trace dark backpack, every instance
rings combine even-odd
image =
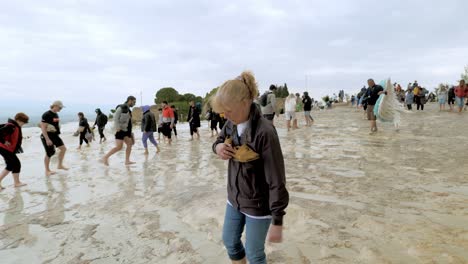
[[[106,125],[108,122],[108,116],[104,114],[101,115],[103,115],[102,119],[103,125]]]
[[[269,93],[268,92],[264,92],[266,93],[262,94],[259,100],[260,105],[264,107],[268,105],[268,97]]]

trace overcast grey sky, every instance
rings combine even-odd
[[[292,92],[303,92],[306,88],[315,98],[342,89],[350,92],[357,90],[371,77],[378,80],[388,77],[405,85],[415,80],[430,89],[441,82],[456,82],[468,61],[468,0],[429,1],[415,0],[376,1],[364,0],[295,0],[285,1],[243,0],[239,1],[119,0],[52,1],[16,0],[2,1],[0,17],[0,87],[2,100],[14,103],[23,100],[33,105],[59,98],[67,104],[113,105],[124,100],[127,95],[143,93],[145,105],[151,103],[157,90],[170,85],[182,93],[204,94],[227,79],[236,77],[243,69],[250,69],[255,73],[261,91],[266,90],[270,83],[287,83]]]

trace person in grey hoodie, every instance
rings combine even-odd
[[[129,96],[124,104],[118,105],[115,112],[114,117],[114,124],[116,131],[115,137],[116,141],[116,146],[112,149],[102,158],[102,162],[107,166],[110,165],[108,161],[111,156],[116,153],[120,151],[123,147],[124,142],[127,145],[126,152],[125,164],[128,165],[134,164],[135,162],[130,161],[130,156],[134,142],[134,139],[132,131],[132,114],[130,108],[135,106],[136,102],[136,98],[133,96]]]
[[[143,116],[141,126],[142,135],[142,139],[143,145],[145,149],[145,155],[149,155],[147,140],[148,142],[148,138],[152,144],[156,147],[156,153],[159,153],[160,151],[158,144],[154,137],[154,132],[156,132],[156,119],[154,114],[150,111],[150,105],[146,105],[142,107]]]
[[[277,110],[276,101],[276,97],[274,93],[277,90],[276,86],[272,84],[270,87],[268,92],[266,92],[266,99],[265,105],[261,105],[261,111],[263,115],[264,118],[273,122],[275,115],[279,116],[279,114]],[[262,98],[260,98],[260,101],[262,101]],[[265,96],[265,95],[261,95],[264,96]]]

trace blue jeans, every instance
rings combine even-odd
[[[456,103],[458,106],[458,107],[462,108],[464,105],[464,97],[456,97],[455,99]]]
[[[252,264],[266,264],[265,243],[266,237],[271,223],[271,219],[254,219],[246,216],[227,203],[223,231],[223,241],[231,260],[236,261],[242,260],[246,256],[249,263]],[[246,229],[246,236],[245,249],[242,243],[241,239],[244,228],[245,225]]]
[[[142,142],[145,149],[148,147],[147,142],[148,138],[152,144],[157,147],[157,142],[154,137],[154,132],[143,132],[142,137]]]

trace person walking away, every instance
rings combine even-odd
[[[54,101],[50,107],[50,110],[44,113],[42,117],[40,125],[41,129],[41,140],[45,150],[46,154],[44,159],[45,171],[46,177],[57,173],[51,170],[50,169],[50,159],[56,152],[57,147],[60,151],[58,158],[58,169],[63,170],[68,170],[68,168],[63,165],[63,163],[66,151],[67,150],[65,145],[60,137],[61,132],[60,129],[60,119],[58,113],[65,107],[61,101]]]
[[[220,117],[218,113],[215,112],[211,109],[209,109],[210,113],[210,121],[211,137],[214,137],[214,133],[216,133],[216,137],[219,133],[218,132],[218,122],[220,121]]]
[[[265,119],[253,101],[258,92],[256,82],[251,72],[243,72],[239,78],[227,81],[219,88],[212,102],[213,107],[216,112],[224,112],[228,120],[212,147],[213,152],[223,160],[227,160],[229,164],[227,173],[228,177],[227,200],[223,231],[223,241],[229,257],[232,263],[240,263],[261,264],[266,264],[265,241],[276,243],[282,242],[283,220],[289,200],[289,196],[286,185],[285,165],[278,135],[275,128],[271,122]],[[242,234],[245,229],[245,245],[241,240]]]
[[[420,87],[417,88],[419,88],[418,92],[418,96],[419,100],[418,99],[419,104],[417,106],[417,110],[421,109],[422,112],[424,109],[424,105],[425,105],[427,101],[426,96],[426,90],[424,88]]]
[[[417,106],[417,110],[419,110],[421,105],[419,93],[421,89],[419,86],[415,86],[417,87],[414,87],[413,92],[414,96],[414,100]]]
[[[87,145],[88,148],[90,145],[88,140],[86,136],[87,136],[88,133],[91,133],[90,124],[89,126],[88,120],[87,120],[82,112],[80,112],[78,113],[79,123],[79,145],[77,149],[80,150],[84,141]]]
[[[174,113],[174,121],[173,130],[175,138],[177,139],[178,134],[177,133],[177,124],[179,119],[179,115],[177,110],[175,106],[176,105],[171,105],[171,108]]]
[[[130,160],[131,153],[134,142],[134,137],[132,133],[132,113],[131,108],[135,106],[136,102],[136,98],[133,96],[128,96],[126,102],[122,104],[117,106],[114,116],[114,124],[116,131],[115,136],[115,140],[116,144],[114,148],[109,151],[102,159],[102,162],[107,166],[109,166],[109,158],[116,153],[122,150],[124,142],[126,144],[125,165],[136,164]]]
[[[0,125],[0,154],[4,159],[6,166],[4,170],[0,172],[0,191],[4,189],[1,184],[2,180],[9,174],[12,173],[14,181],[14,186],[15,188],[27,185],[20,181],[21,163],[17,155],[18,154],[23,152],[22,147],[22,127],[29,122],[29,118],[26,114],[22,113],[17,113],[14,119],[8,119],[7,123],[3,125]]]
[[[407,109],[411,111],[412,109],[412,105],[414,102],[414,95],[412,90],[408,90],[406,94],[405,101],[405,103],[407,107]]]
[[[265,92],[260,98],[259,100],[261,108],[261,111],[264,117],[268,120],[272,121],[273,124],[275,115],[275,113],[278,117],[280,115],[277,112],[276,97],[274,93],[277,89],[277,88],[274,84],[270,85],[269,91]]]
[[[447,102],[449,106],[451,113],[454,109],[455,101],[455,87],[453,86],[451,86],[448,91],[448,98]]]
[[[156,119],[154,114],[150,111],[150,105],[146,105],[142,107],[143,114],[141,126],[142,136],[142,142],[145,150],[144,154],[147,155],[149,154],[147,140],[148,142],[148,138],[152,144],[156,147],[156,153],[159,153],[160,151],[158,144],[154,137],[154,133],[156,130]]]
[[[163,135],[168,139],[168,143],[171,144],[172,142],[172,130],[174,126],[175,118],[173,110],[169,106],[167,101],[163,101],[162,123],[163,131]]]
[[[439,111],[445,111],[445,106],[447,98],[447,89],[445,85],[441,85],[439,91],[438,89],[437,97],[438,95],[439,109],[440,107]]]
[[[103,113],[102,112],[100,108],[97,108],[95,111],[96,115],[97,114],[95,122],[93,126],[93,128],[94,130],[96,126],[98,127],[98,131],[100,136],[100,141],[99,143],[105,142],[107,140],[105,136],[104,131],[106,125],[108,121],[108,116]]]
[[[201,126],[200,121],[200,113],[198,109],[195,105],[195,101],[191,101],[188,115],[187,120],[190,126],[190,130],[191,140],[193,140],[193,138],[194,132],[197,136],[197,139],[201,138],[200,137],[200,133],[199,135],[198,128]]]
[[[304,115],[306,123],[306,126],[311,127],[314,121],[314,120],[311,115],[312,107],[312,103],[313,103],[312,99],[309,95],[308,92],[304,92],[303,95],[303,99],[302,101],[303,105]]]
[[[467,88],[465,84],[465,82],[462,78],[462,80],[460,80],[459,85],[454,89],[455,97],[455,101],[459,111],[457,112],[461,113],[463,109],[464,105],[465,91],[466,93]]]
[[[296,103],[296,98],[294,94],[289,94],[285,101],[285,113],[286,123],[288,131],[290,131],[291,127],[291,121],[297,118],[295,117]]]
[[[368,119],[371,123],[371,133],[373,133],[377,132],[376,115],[375,117],[374,111],[374,107],[380,95],[380,94],[384,93],[384,90],[382,86],[375,84],[374,80],[369,78],[368,82],[368,86],[369,86],[367,97],[368,95],[367,104],[367,117]]]

